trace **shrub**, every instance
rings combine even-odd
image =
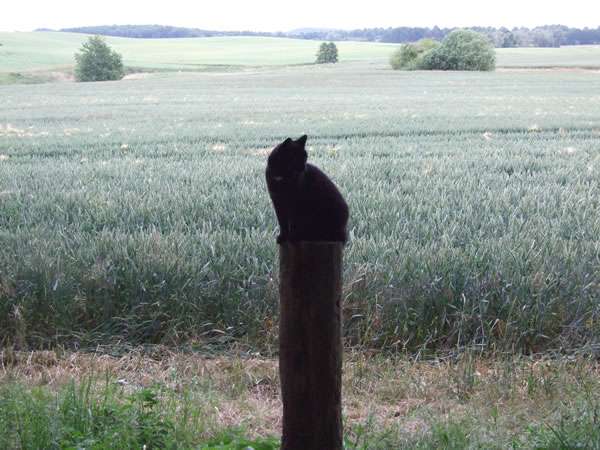
[[[338,63],[338,51],[336,45],[332,42],[328,43],[324,42],[320,45],[317,55],[316,64],[329,63]]]
[[[479,71],[490,71],[495,69],[495,51],[492,45],[484,35],[470,30],[456,30],[449,34],[442,42],[440,46],[429,51],[423,54],[421,61],[421,68],[427,70],[456,70]]]
[[[393,69],[398,70],[466,70],[489,71],[495,69],[495,51],[492,45],[484,35],[470,30],[457,30],[452,32],[440,43],[431,39],[423,39],[415,43],[402,45],[390,58],[390,63]]]
[[[404,44],[396,51],[392,55],[390,59],[390,64],[394,70],[416,70],[421,68],[422,62],[421,63],[422,58],[425,53],[438,47],[440,43],[432,39],[421,39],[419,42]]]
[[[77,81],[95,81],[118,80],[124,76],[124,70],[121,55],[110,48],[102,37],[98,36],[92,36],[82,46],[79,53],[75,54],[76,65],[75,74]]]

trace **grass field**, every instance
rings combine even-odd
[[[573,67],[600,68],[600,46],[588,45],[590,46],[566,46],[558,48],[516,48],[496,49],[498,67]]]
[[[251,66],[305,64],[314,62],[320,42],[295,39],[256,37],[229,37],[174,39],[137,39],[106,37],[107,43],[122,55],[125,64],[132,67],[183,70],[193,70],[206,65],[242,65]],[[3,45],[0,49],[0,72],[10,72],[59,69],[74,65],[74,55],[88,36],[76,33],[35,32],[27,33],[0,33],[0,41]],[[340,61],[370,60],[375,58],[388,58],[396,45],[358,42],[339,42],[338,46],[340,53]]]
[[[309,157],[333,177],[347,197],[351,209],[350,240],[345,252],[344,317],[345,358],[343,388],[346,449],[548,449],[599,448],[600,256],[600,76],[591,70],[506,70],[493,73],[434,73],[389,71],[382,47],[356,46],[356,59],[333,66],[288,66],[314,56],[306,41],[273,41],[278,51],[239,51],[227,40],[228,50],[200,64],[223,64],[201,73],[152,73],[114,83],[39,83],[66,69],[82,36],[49,35],[57,40],[48,52],[44,35],[35,33],[13,45],[0,33],[5,59],[1,68],[0,107],[0,449],[88,448],[175,448],[275,450],[278,446],[281,409],[277,371],[277,273],[276,222],[263,179],[267,153],[282,138],[309,133]],[[498,52],[501,66],[594,66],[595,50],[571,48],[545,51],[529,49]],[[131,51],[149,68],[170,62],[187,68],[194,55],[167,47],[196,44],[193,40],[160,43],[171,61],[152,49]],[[123,47],[150,43],[124,40]]]
[[[69,83],[0,87],[3,104],[0,116],[0,340],[40,346],[55,342],[88,347],[111,338],[135,343],[226,342],[240,339],[266,351],[273,345],[277,312],[276,224],[263,179],[266,154],[282,138],[309,133],[309,158],[329,172],[347,196],[351,210],[351,241],[346,252],[345,294],[346,338],[349,344],[399,350],[444,350],[469,346],[530,352],[598,345],[600,330],[600,182],[600,138],[599,77],[592,72],[405,73],[364,62],[325,67],[309,66],[248,73],[165,75],[138,80],[91,84]]]
[[[313,63],[320,42],[294,39],[255,37],[198,38],[182,39],[136,39],[107,37],[107,42],[122,55],[126,66],[142,69],[179,70],[189,71],[206,70],[208,66],[270,66]],[[88,36],[83,34],[51,32],[22,32],[16,33],[0,32],[0,83],[5,82],[9,73],[70,71],[75,62],[73,56]],[[554,49],[534,48],[497,49],[498,67],[600,67],[600,46],[579,46]],[[376,61],[385,63],[398,45],[362,42],[337,42],[341,62],[358,61]]]

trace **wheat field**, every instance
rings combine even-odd
[[[40,347],[55,343],[87,347],[106,342],[155,343],[214,343],[245,342],[256,348],[272,349],[277,321],[276,221],[266,190],[263,173],[268,151],[283,138],[308,133],[309,158],[331,175],[347,198],[351,209],[350,238],[345,257],[345,337],[347,344],[401,351],[435,351],[472,346],[483,349],[532,352],[597,346],[600,332],[600,220],[599,207],[600,133],[600,79],[594,71],[501,71],[494,73],[411,73],[390,71],[384,63],[358,62],[324,66],[284,67],[234,73],[158,74],[119,82],[0,85],[0,341]]]

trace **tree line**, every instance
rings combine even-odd
[[[121,37],[136,38],[181,38],[204,37],[229,36],[247,36],[286,37],[285,33],[260,32],[248,31],[215,31],[193,28],[157,25],[103,25],[99,26],[91,26],[68,28],[63,28],[57,31]],[[38,31],[52,31],[54,30],[40,29]]]
[[[351,30],[300,30],[285,32],[223,31],[215,31],[191,28],[156,25],[107,25],[103,26],[64,28],[58,31],[137,38],[175,38],[229,36],[251,36],[284,37],[329,41],[342,41],[346,40],[397,43],[415,42],[427,38],[441,41],[456,28],[421,27],[370,28]],[[600,44],[600,28],[573,28],[561,25],[546,25],[533,28],[520,27],[516,28],[472,27],[468,28],[487,36],[495,47],[555,47],[566,45]]]

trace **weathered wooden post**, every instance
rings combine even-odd
[[[341,383],[342,357],[341,326],[342,265],[343,247],[342,242],[301,242],[280,244],[280,294],[279,363],[283,408],[282,450],[342,450]]]

